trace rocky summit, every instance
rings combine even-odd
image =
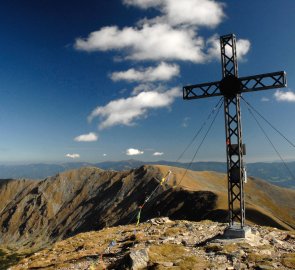
[[[212,226],[223,228],[224,224],[227,220],[227,184],[226,175],[221,173],[186,171],[180,168],[164,166],[142,166],[136,169],[121,172],[113,171],[106,171],[93,167],[82,168],[64,172],[41,181],[23,180],[0,180],[0,270],[2,258],[6,259],[7,265],[15,263],[21,258],[50,247],[59,241],[66,239],[76,239],[75,236],[90,233],[92,240],[88,242],[91,247],[91,241],[96,244],[94,257],[101,253],[99,247],[103,247],[106,243],[94,240],[101,237],[105,239],[100,233],[105,233],[106,242],[110,241],[112,237],[102,230],[117,230],[118,226],[125,225],[129,228],[123,235],[137,238],[140,234],[130,235],[143,226],[134,227],[137,221],[141,223],[159,216],[166,216],[173,220],[180,220],[195,221],[210,220],[221,223]],[[274,186],[264,181],[249,177],[246,187],[246,223],[252,226],[256,225],[267,226],[290,231],[295,229],[295,211],[294,207],[295,191]],[[149,257],[148,262],[154,257],[146,249],[139,251]],[[211,229],[209,227],[202,233],[206,236]],[[170,177],[161,182],[170,170]],[[75,256],[77,252],[68,251],[69,255]],[[200,240],[195,239],[190,245],[195,245]],[[127,258],[122,250],[122,262]],[[116,256],[115,261],[120,261],[120,256]],[[116,242],[125,241],[130,242],[118,238]],[[112,265],[111,256],[105,255],[111,257],[108,265]],[[171,253],[175,246],[170,247]],[[53,265],[54,258],[49,262]],[[148,238],[149,234],[143,236]],[[132,254],[136,257],[138,253]],[[114,229],[104,229],[110,227]],[[34,269],[39,269],[37,265]]]
[[[251,226],[252,234],[249,238],[234,240],[223,239],[222,234],[227,224],[209,221],[193,222],[181,220],[172,221],[165,217],[152,219],[138,225],[132,225],[112,227],[95,232],[82,233],[55,244],[51,247],[22,260],[9,270],[36,269],[57,269],[62,270],[79,269],[84,270],[89,269],[93,270],[104,269],[130,269],[134,270],[145,269],[209,269],[223,270],[230,269],[295,269],[295,233],[256,225]]]

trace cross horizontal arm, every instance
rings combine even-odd
[[[242,86],[241,88],[241,92],[246,92],[264,90],[276,88],[282,88],[287,86],[286,77],[286,73],[283,71],[278,71],[280,72],[269,73],[239,78],[240,81]]]
[[[221,96],[222,94],[219,89],[220,81],[215,81],[217,82],[205,83],[193,85],[183,87],[183,99],[189,100],[192,99],[197,99],[215,96]]]

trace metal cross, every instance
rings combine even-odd
[[[238,78],[238,69],[236,49],[236,39],[234,34],[228,34],[220,37],[222,72],[222,81],[192,85],[183,87],[183,99],[187,100],[204,98],[216,96],[224,96],[225,129],[226,133],[227,174],[228,178],[228,198],[229,220],[229,227],[232,228],[235,220],[239,223],[241,229],[243,229],[245,221],[244,183],[245,172],[243,164],[243,156],[245,153],[245,146],[242,142],[241,114],[240,109],[240,98],[242,93],[269,89],[286,87],[286,73],[283,71]]]

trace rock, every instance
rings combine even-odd
[[[163,266],[166,267],[172,267],[174,265],[173,262],[159,262],[158,264]]]
[[[240,268],[241,270],[244,269],[248,269],[246,264],[242,263],[240,264]]]
[[[270,243],[275,244],[282,246],[284,245],[284,242],[279,240],[274,237],[270,240]]]
[[[163,242],[164,244],[169,242],[173,242],[175,239],[175,237],[166,237],[162,239],[160,238],[162,240],[162,244]]]
[[[154,225],[160,225],[168,223],[169,223],[173,222],[167,217],[161,217],[157,218],[154,218],[147,221],[148,222]]]
[[[156,242],[155,240],[147,240],[148,245],[149,244],[152,244]]]
[[[266,265],[257,265],[255,269],[258,270],[271,270],[274,268],[272,266]]]
[[[253,270],[260,269],[295,269],[294,264],[295,254],[292,250],[294,235],[292,231],[288,237],[277,232],[271,235],[273,228],[255,226],[261,235],[252,239],[234,240],[212,238],[219,233],[221,226],[225,228],[226,224],[217,225],[213,222],[191,222],[179,220],[161,224],[154,221],[154,225],[150,222],[143,222],[139,226],[131,225],[116,227],[80,234],[59,242],[47,249],[37,252],[31,256],[26,258],[10,269],[17,270],[29,269],[30,266],[42,268],[46,268],[66,270],[75,269],[86,270],[91,265],[96,265],[98,270],[104,268],[117,270],[130,269],[169,269],[182,269],[239,270],[249,269]],[[284,244],[283,248],[273,241],[269,242],[271,238],[280,239]],[[111,251],[107,250],[111,239],[116,242]],[[268,244],[263,246],[260,240],[265,240]],[[199,231],[200,224],[204,230]],[[197,244],[191,245],[190,241]],[[214,230],[208,230],[212,226]],[[136,230],[136,237],[133,236]],[[191,232],[188,228],[193,228]],[[65,264],[69,265],[61,268]]]
[[[261,255],[265,255],[270,256],[272,255],[272,251],[267,249],[266,249],[259,251],[260,256]]]
[[[245,255],[245,251],[242,249],[240,249],[239,252],[239,254],[241,257]]]
[[[146,268],[147,266],[148,260],[149,262],[148,248],[147,248],[139,250],[133,251],[132,251],[129,256],[131,260],[131,262],[130,266],[132,270],[137,270]]]

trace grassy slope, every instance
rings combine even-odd
[[[295,190],[286,189],[270,184],[265,181],[249,177],[248,182],[245,186],[246,216],[247,222],[252,223],[255,221],[255,223],[278,227],[284,229],[295,229],[295,209],[294,205],[295,197]],[[221,212],[223,215],[228,208],[227,191],[227,180],[225,174],[213,172],[202,172],[188,171],[185,177],[183,178],[184,169],[158,165],[157,168],[159,168],[162,173],[166,174],[170,168],[173,173],[173,177],[170,178],[169,185],[173,186],[178,185],[183,188],[193,191],[211,191],[218,195],[217,205],[216,205],[215,210],[222,210]]]

